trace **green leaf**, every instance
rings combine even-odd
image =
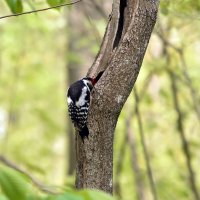
[[[51,200],[47,198],[49,196],[44,195],[40,195],[37,193],[35,194],[30,195],[25,199],[28,200]]]
[[[6,2],[8,5],[11,11],[15,14],[23,12],[23,7],[22,0],[6,0]]]
[[[26,200],[26,197],[28,189],[28,185],[23,176],[19,173],[13,170],[8,168],[0,167],[0,185],[3,192],[9,199],[10,200]]]
[[[101,191],[93,190],[84,190],[76,191],[70,190],[72,191],[66,191],[64,194],[56,196],[51,196],[46,199],[47,200],[114,200],[114,198],[110,195]]]
[[[8,200],[8,198],[2,195],[0,195],[0,200]]]
[[[66,2],[65,0],[47,0],[47,3],[51,6],[57,6],[62,4]]]
[[[65,199],[70,200],[85,200],[84,197],[82,197],[78,192],[76,193],[68,192],[63,195],[59,196],[54,200],[67,200]]]
[[[93,190],[87,190],[83,191],[86,192],[88,197],[87,196],[86,200],[114,200],[114,198],[110,195],[101,191]]]
[[[161,12],[165,15],[167,15],[169,12],[170,2],[168,1],[162,1],[160,8]]]

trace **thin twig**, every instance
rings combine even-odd
[[[107,19],[108,17],[106,13],[102,8],[102,6],[101,6],[94,0],[89,0],[92,5],[93,3],[93,5],[97,12],[98,11],[100,13],[103,18],[103,19]]]
[[[121,180],[120,176],[122,171],[124,161],[123,163],[123,161],[125,157],[126,146],[127,140],[126,134],[123,139],[121,140],[123,140],[120,148],[117,161],[116,166],[116,171],[115,175],[116,179],[115,184],[115,192],[119,199],[120,198],[121,200],[122,196],[121,191],[120,180]]]
[[[93,20],[92,20],[90,16],[87,12],[85,7],[83,7],[83,12],[86,18],[90,25],[91,29],[92,32],[96,40],[97,45],[99,45],[100,44],[102,39],[99,31],[96,25]]]
[[[143,183],[141,179],[141,172],[140,168],[138,164],[138,156],[136,150],[135,138],[133,136],[131,129],[131,122],[136,113],[136,106],[135,106],[125,121],[126,129],[125,133],[125,137],[124,137],[120,148],[117,162],[116,167],[116,178],[115,189],[116,193],[119,198],[121,197],[121,190],[119,180],[120,180],[120,176],[122,169],[125,151],[126,147],[126,143],[128,143],[130,147],[131,153],[132,168],[133,168],[135,176],[135,181],[137,197],[138,200],[143,200],[145,195],[144,194],[144,188]],[[150,82],[153,75],[153,71],[151,71],[147,76],[145,79],[145,81],[140,93],[140,97],[137,98],[141,101],[143,98],[145,94],[146,89]]]
[[[126,133],[127,143],[129,144],[131,152],[131,159],[132,167],[134,171],[134,175],[136,188],[136,195],[138,200],[144,200],[144,185],[142,179],[142,175],[141,170],[139,166],[139,161],[137,152],[135,139],[134,134],[131,129],[131,124],[133,113],[126,121],[126,125],[127,129]],[[135,109],[132,110],[135,111]]]
[[[83,0],[77,0],[77,1],[70,3],[61,4],[59,5],[46,8],[35,10],[25,12],[14,14],[7,15],[3,16],[0,17],[0,19],[2,19],[10,17],[23,15],[28,14],[35,13],[48,10],[62,7],[75,4],[80,2]]]
[[[182,144],[183,153],[184,153],[186,159],[186,163],[188,171],[188,174],[190,182],[190,186],[195,200],[200,200],[200,199],[196,184],[195,174],[192,167],[192,158],[191,158],[189,145],[187,141],[184,129],[184,125],[183,118],[182,114],[178,97],[178,90],[176,81],[176,77],[174,73],[167,67],[170,66],[170,55],[167,49],[167,46],[165,42],[164,47],[164,55],[166,58],[166,66],[167,72],[170,78],[171,83],[172,95],[173,99],[174,107],[177,113],[177,129],[180,135],[181,140]]]
[[[136,111],[137,121],[138,119],[139,132],[141,140],[143,150],[145,158],[145,159],[147,170],[148,175],[150,184],[151,191],[153,196],[154,200],[156,200],[158,199],[156,190],[156,186],[154,180],[152,171],[150,163],[150,159],[148,153],[148,151],[146,145],[144,132],[143,127],[142,121],[139,108],[139,99],[138,94],[135,86],[134,88],[134,94],[136,107]]]
[[[9,167],[23,174],[28,177],[37,188],[42,191],[49,194],[57,194],[59,193],[55,191],[50,189],[49,186],[46,186],[39,181],[29,173],[20,167],[18,166],[14,163],[6,158],[2,155],[0,155],[0,162],[1,162],[8,167]]]
[[[200,104],[195,90],[193,86],[192,81],[190,77],[187,69],[188,69],[183,51],[182,49],[180,52],[179,50],[179,55],[181,63],[183,75],[184,75],[186,82],[187,80],[187,85],[190,91],[191,97],[193,101],[194,110],[196,111],[197,116],[200,122],[200,108],[199,104]]]
[[[194,110],[196,113],[197,117],[200,123],[200,105],[199,101],[195,88],[193,86],[192,81],[190,77],[187,69],[188,69],[185,58],[183,49],[177,47],[168,40],[164,35],[164,31],[161,25],[158,20],[159,30],[156,31],[156,32],[158,36],[166,47],[165,49],[167,49],[167,47],[171,47],[174,51],[176,51],[179,56],[182,69],[181,68],[184,77],[186,81],[186,85],[189,89],[193,103]]]
[[[181,138],[182,144],[182,148],[186,158],[186,162],[188,170],[190,183],[191,189],[193,192],[193,193],[195,200],[199,200],[200,199],[196,184],[195,175],[195,174],[192,167],[191,160],[191,156],[190,152],[189,145],[186,138],[184,129],[183,124],[183,119],[179,103],[178,95],[178,91],[175,77],[174,76],[173,72],[169,71],[168,72],[169,76],[171,80],[171,84],[172,92],[173,97],[174,107],[176,111],[178,116],[177,119],[177,128]]]

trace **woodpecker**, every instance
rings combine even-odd
[[[78,130],[83,142],[85,137],[88,137],[89,133],[89,131],[87,125],[87,120],[90,103],[90,94],[94,86],[103,74],[103,71],[98,74],[96,78],[94,78],[86,77],[82,79],[77,81],[70,86],[67,93],[67,97],[68,109],[69,115],[75,127]]]

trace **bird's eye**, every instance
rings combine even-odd
[[[87,83],[87,85],[90,89],[91,91],[92,87],[92,84],[91,83]]]

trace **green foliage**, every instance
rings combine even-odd
[[[44,194],[42,195],[37,192],[33,193],[33,190],[30,190],[30,185],[31,181],[27,178],[25,179],[23,175],[16,171],[12,169],[5,167],[0,166],[0,188],[2,192],[1,197],[0,195],[0,200],[8,200],[6,199],[13,200],[64,200],[113,200],[115,199],[111,196],[105,193],[100,191],[90,190],[78,190],[80,191],[70,190],[66,191],[62,194],[54,195],[50,195]]]
[[[3,167],[0,167],[0,185],[3,192],[9,199],[10,200],[26,200],[28,189],[28,184],[26,180],[17,172],[11,169]]]
[[[35,3],[27,1],[26,3],[26,1],[18,0],[5,0],[5,1],[10,9],[12,13],[16,14],[24,12],[23,11],[23,6],[24,8],[23,4],[27,4],[32,8],[30,9],[35,9]],[[61,5],[62,4],[67,3],[71,3],[71,0],[46,0],[47,4],[52,7]],[[57,9],[59,9],[58,7]]]
[[[72,1],[68,0],[69,1],[63,0],[47,0],[47,3],[51,6],[57,6],[65,3],[69,3]]]
[[[65,199],[70,200],[113,200],[115,199],[111,196],[103,192],[99,191],[91,190],[89,190],[71,191],[73,190],[66,192],[64,194],[56,196],[53,196],[47,197],[47,200],[67,200]]]
[[[161,12],[166,15],[170,14],[174,15],[172,14],[183,15],[181,14],[191,15],[192,12],[194,15],[194,11],[197,14],[199,14],[200,8],[200,0],[179,0],[175,1],[167,0],[161,0],[161,6],[160,4]]]
[[[8,5],[10,9],[14,14],[21,13],[23,11],[23,7],[22,0],[5,0]]]
[[[95,42],[90,23],[82,17],[80,10],[72,9],[79,13],[76,16],[81,26],[74,30],[68,24],[66,15],[62,18],[59,12],[48,11],[33,15],[29,15],[0,21],[0,37],[1,41],[0,50],[0,86],[4,89],[0,89],[0,118],[5,113],[5,122],[6,126],[4,135],[0,135],[0,148],[1,152],[17,163],[22,165],[35,176],[45,183],[57,185],[61,187],[69,186],[70,178],[66,177],[66,168],[70,164],[66,160],[68,155],[66,142],[66,114],[67,110],[65,100],[67,64],[72,65],[72,69],[90,65],[99,47]],[[176,128],[177,113],[174,109],[171,91],[171,84],[166,73],[166,58],[163,54],[163,46],[159,47],[160,40],[157,36],[153,42],[152,38],[157,34],[153,34],[136,84],[140,95],[140,107],[147,145],[159,199],[165,200],[178,199],[185,200],[192,199],[192,193],[188,183],[188,175],[179,135]],[[183,47],[189,74],[192,79],[193,87],[199,97],[199,78],[200,70],[199,51],[200,25],[199,20],[190,20],[190,18],[199,14],[199,0],[179,0],[175,1],[167,0],[162,0],[158,26],[162,25],[165,37],[177,47]],[[32,186],[31,181],[26,179],[20,174],[1,167],[0,178],[1,187],[0,194],[0,200],[17,200],[14,195],[18,194],[22,200],[96,200],[113,199],[106,194],[88,190],[80,191],[67,190],[59,195],[47,195]],[[184,113],[184,126],[191,152],[194,171],[198,172],[199,168],[198,156],[200,152],[199,133],[200,127],[194,109],[188,85],[183,76],[181,68],[180,58],[174,50],[170,48],[170,59],[172,63],[168,68],[175,71],[178,84],[178,94],[181,104],[181,109]],[[135,173],[132,166],[130,145],[126,142],[126,149],[121,161],[122,168],[118,179],[121,191],[122,200],[130,200],[137,199],[136,192]],[[138,162],[145,199],[152,199],[143,152],[135,114],[131,119],[130,130],[134,137],[138,158]],[[131,94],[120,116],[115,134],[114,149],[114,165],[116,169],[123,139],[127,130],[126,123],[127,117],[134,107],[135,100]],[[35,9],[57,5],[65,1],[50,1],[48,6],[46,1],[31,1]],[[98,17],[92,18],[103,35],[105,22],[99,21]],[[1,13],[8,12],[2,0]],[[200,186],[200,174],[196,173],[197,186]],[[144,89],[148,76],[152,71],[153,75]],[[26,1],[22,1],[24,9],[28,6]],[[17,1],[6,1],[8,6]],[[181,15],[185,18],[175,18]],[[88,57],[88,52],[93,54]],[[68,42],[72,43],[67,47]],[[75,51],[72,49],[76,45]],[[153,54],[158,52],[157,56]]]
[[[85,200],[113,200],[115,199],[111,196],[105,193],[100,191],[90,190],[86,190],[81,192],[85,198]]]
[[[7,200],[9,199],[5,196],[1,194],[0,195],[0,200]]]

